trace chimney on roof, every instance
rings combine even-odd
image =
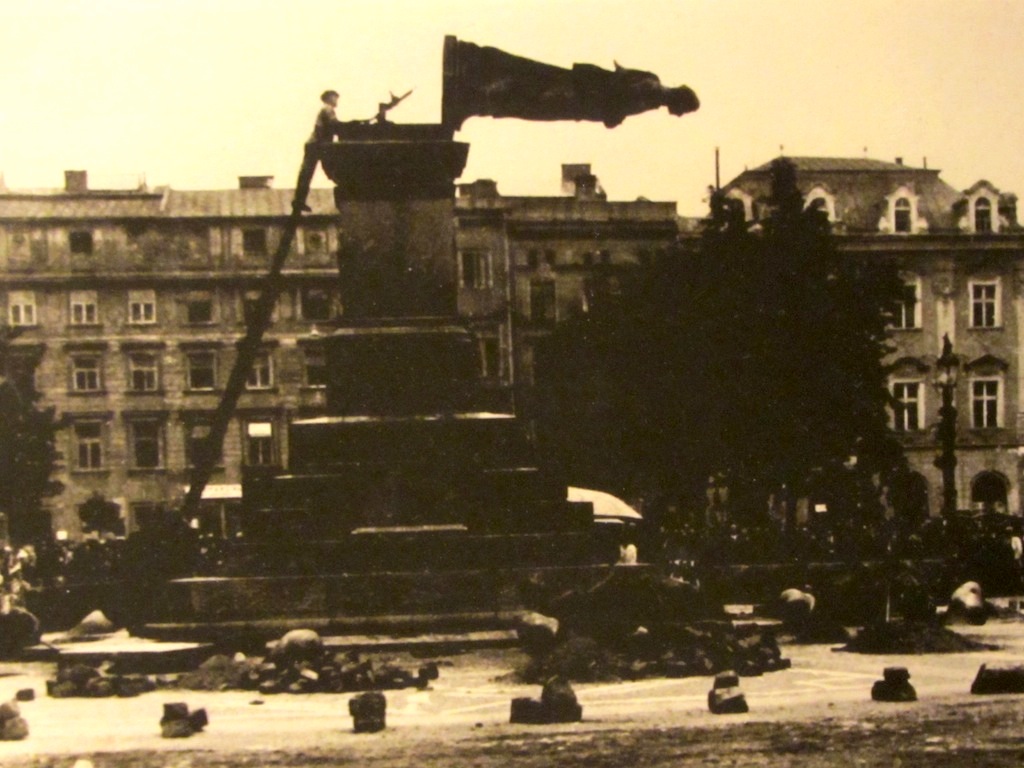
[[[457,189],[460,197],[487,199],[494,199],[500,197],[497,187],[497,182],[490,179],[479,179],[472,182],[458,185]]]
[[[571,196],[576,194],[578,181],[581,176],[591,176],[591,166],[588,162],[581,164],[562,164],[561,188],[562,194]]]
[[[903,165],[903,158],[901,157],[896,157],[895,159],[895,163],[899,165]]]
[[[88,191],[88,182],[87,171],[83,170],[67,170],[64,172],[65,178],[65,191],[69,193],[80,193]]]
[[[274,176],[239,176],[239,189],[271,189]]]

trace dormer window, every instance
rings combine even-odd
[[[990,233],[993,231],[992,224],[992,205],[989,199],[981,197],[975,201],[974,210],[974,231],[977,233]]]
[[[818,210],[825,213],[830,222],[835,222],[837,219],[835,198],[827,189],[820,185],[817,185],[808,192],[805,198],[806,201],[805,206],[805,210]]]
[[[908,233],[912,232],[912,207],[910,201],[906,198],[900,198],[894,202],[894,231],[898,233]]]

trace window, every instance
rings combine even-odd
[[[476,289],[482,289],[490,287],[492,283],[491,273],[490,254],[484,251],[464,251],[459,254],[460,260],[460,287]]]
[[[187,377],[186,386],[188,390],[213,390],[216,386],[216,353],[212,351],[197,351],[186,354]]]
[[[72,389],[76,392],[99,392],[101,388],[101,359],[95,355],[76,355],[71,358],[72,372]]]
[[[999,427],[999,379],[976,379],[971,382],[972,414],[972,426],[981,429]]]
[[[70,324],[75,325],[94,325],[98,323],[98,316],[97,295],[95,291],[71,291],[70,296]]]
[[[13,291],[8,294],[8,318],[10,326],[35,326],[37,321],[35,293],[31,291]]]
[[[130,421],[128,425],[131,467],[138,469],[154,469],[162,466],[162,423],[155,419],[140,419]]]
[[[81,255],[92,255],[94,248],[93,232],[86,230],[75,230],[70,232],[69,237],[70,250],[72,254]]]
[[[918,294],[918,283],[915,279],[904,283],[904,291],[902,299],[896,310],[893,326],[899,329],[913,329],[921,327],[920,312],[920,304]]]
[[[303,288],[300,292],[300,299],[301,315],[304,320],[317,321],[326,321],[331,319],[332,313],[332,305],[330,292],[326,289],[320,288]]]
[[[986,198],[977,198],[975,203],[974,214],[974,231],[977,233],[988,233],[992,232],[992,209],[991,202]]]
[[[196,295],[187,297],[185,303],[186,319],[186,323],[194,325],[209,324],[214,321],[213,312],[213,301],[211,295]]]
[[[76,445],[77,469],[82,470],[97,470],[103,468],[102,431],[102,424],[98,422],[82,422],[74,424],[74,437]]]
[[[246,423],[246,461],[249,466],[265,466],[274,464],[274,449],[273,426],[272,422],[253,422]]]
[[[152,324],[156,322],[156,300],[155,291],[151,290],[138,290],[136,291],[129,291],[129,323],[134,324]]]
[[[128,358],[129,378],[129,387],[132,392],[151,392],[159,389],[159,380],[158,357],[155,353],[139,352],[129,354]]]
[[[910,201],[906,198],[900,198],[895,201],[894,208],[894,231],[898,233],[910,233],[912,230],[912,209]]]
[[[539,264],[539,253],[538,249],[530,249],[527,254],[527,266],[531,269],[536,269]]]
[[[273,375],[272,354],[269,352],[261,352],[256,355],[246,383],[247,389],[270,389],[273,385]]]
[[[304,240],[305,252],[313,254],[324,253],[327,248],[327,240],[326,235],[323,231],[315,230],[306,230],[304,234]]]
[[[985,282],[974,282],[970,283],[971,305],[971,326],[977,328],[990,328],[999,326],[999,286],[998,281],[989,281]]]
[[[893,393],[895,401],[894,414],[894,429],[899,432],[910,432],[917,431],[921,428],[922,418],[922,409],[921,386],[920,382],[894,382],[893,387]]]
[[[556,319],[556,301],[555,282],[551,280],[544,280],[540,281],[531,281],[530,286],[530,320],[539,323],[554,323]]]
[[[484,378],[498,378],[500,375],[500,346],[499,339],[495,337],[485,337],[480,340],[481,360],[481,373]]]
[[[306,385],[310,387],[321,387],[326,386],[327,380],[327,374],[325,353],[322,347],[317,346],[304,348],[305,380]]]
[[[555,266],[557,259],[556,252],[552,249],[546,249],[544,254],[545,258],[545,262],[550,266]]]
[[[246,291],[242,297],[242,310],[243,320],[246,326],[250,326],[256,318],[260,300],[260,291]],[[272,304],[270,311],[270,317],[267,322],[273,322],[276,312],[276,307]]]
[[[205,421],[196,421],[186,426],[185,444],[186,460],[189,467],[195,467],[208,440],[210,433],[210,424]],[[223,454],[222,450],[223,446],[218,446],[222,449],[218,453],[218,465],[222,462]]]
[[[242,239],[243,251],[245,255],[265,255],[267,252],[267,233],[265,228],[250,228],[242,230]]]

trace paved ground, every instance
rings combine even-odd
[[[316,748],[375,752],[401,743],[412,744],[485,736],[494,739],[514,739],[526,734],[586,733],[643,729],[688,728],[759,722],[804,723],[816,721],[861,722],[914,707],[970,706],[980,698],[969,695],[970,685],[981,663],[1024,663],[1024,620],[1001,620],[980,628],[964,628],[964,633],[1001,646],[1001,650],[950,655],[873,656],[836,652],[829,646],[784,646],[784,654],[793,660],[793,669],[741,681],[752,711],[747,716],[714,717],[705,710],[710,678],[660,679],[614,684],[580,684],[575,687],[584,711],[584,724],[536,727],[508,725],[509,702],[514,696],[539,695],[539,687],[511,683],[503,678],[522,658],[517,650],[492,650],[452,656],[431,689],[388,692],[387,732],[368,736],[353,734],[347,708],[349,694],[281,695],[259,697],[249,692],[201,692],[162,690],[131,699],[51,699],[45,696],[45,678],[53,674],[52,664],[0,664],[0,697],[12,696],[19,688],[35,687],[38,698],[21,706],[32,730],[27,741],[0,743],[0,763],[32,764],[30,757],[53,756],[44,764],[72,767],[79,756],[112,753],[176,754],[183,750],[260,754]],[[206,707],[211,721],[207,731],[188,740],[162,740],[158,724],[164,702],[185,700],[191,708]],[[909,667],[921,704],[885,705],[870,702],[870,687],[889,664]],[[418,661],[398,656],[398,662],[415,665]]]

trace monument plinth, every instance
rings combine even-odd
[[[170,620],[150,625],[150,634],[173,636],[190,626],[197,632],[268,631],[297,623],[329,631],[415,625],[503,624],[524,607],[521,585],[560,591],[605,578],[618,551],[595,532],[591,505],[567,502],[567,482],[538,462],[529,430],[508,407],[495,409],[482,377],[479,340],[459,313],[453,183],[464,167],[468,146],[454,141],[449,126],[343,123],[338,142],[319,147],[320,162],[335,185],[339,230],[338,266],[343,313],[323,337],[327,371],[326,414],[292,422],[289,428],[289,465],[284,470],[248,472],[242,482],[246,538],[231,545],[221,576],[172,581]]]

